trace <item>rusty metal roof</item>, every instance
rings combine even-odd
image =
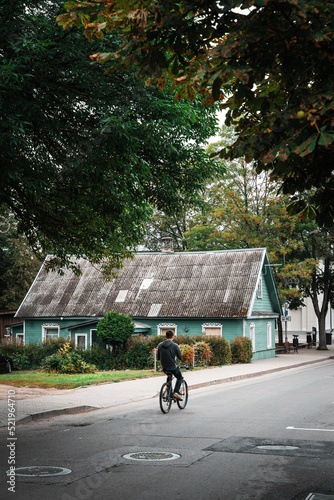
[[[82,271],[82,276],[75,276],[70,270],[66,270],[64,275],[46,271],[45,262],[17,313],[22,318],[50,317],[79,318],[88,318],[94,316],[102,316],[108,311],[118,311],[138,318],[153,317],[170,318],[174,317],[211,318],[246,317],[250,310],[258,279],[263,265],[266,249],[254,249],[206,252],[162,253],[138,253],[134,259],[126,260],[123,269],[119,271],[119,277],[110,282],[106,282],[99,268],[83,259],[79,260]]]

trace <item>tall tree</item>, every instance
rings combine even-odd
[[[287,300],[291,309],[303,306],[305,297],[310,297],[318,320],[319,340],[319,349],[326,349],[325,319],[328,311],[329,302],[333,301],[334,281],[334,256],[332,247],[333,235],[327,231],[323,232],[318,229],[314,221],[300,221],[298,216],[291,216],[287,210],[289,200],[283,195],[276,195],[277,187],[270,183],[267,175],[257,175],[253,166],[242,162],[237,167],[234,163],[235,174],[229,169],[230,176],[218,184],[211,187],[211,196],[205,211],[195,217],[192,228],[186,232],[184,236],[188,250],[212,250],[261,247],[267,247],[273,267],[281,303]],[[279,322],[279,341],[282,342],[282,326]]]
[[[15,220],[7,213],[6,218],[9,224],[5,227],[0,227],[0,309],[14,310],[18,308],[33,282],[40,267],[41,262],[33,253],[25,237],[18,234]]]
[[[193,103],[182,101],[176,102],[170,92],[146,87],[131,71],[106,75],[100,66],[91,64],[88,55],[99,47],[106,51],[115,51],[120,43],[114,32],[103,39],[91,44],[72,29],[65,32],[55,24],[55,19],[60,10],[61,0],[20,0],[0,3],[0,105],[1,109],[0,138],[0,210],[11,210],[19,224],[19,231],[23,232],[36,252],[55,254],[53,265],[70,265],[69,255],[88,257],[93,262],[108,258],[113,266],[120,265],[123,257],[129,256],[134,245],[140,243],[144,233],[143,223],[149,219],[152,205],[173,212],[181,200],[190,204],[195,200],[197,191],[212,173],[212,166],[202,146],[203,141],[213,133],[215,126],[214,112],[201,104],[200,99]]]
[[[334,218],[333,178],[334,136],[334,3],[330,1],[311,0],[223,0],[219,3],[206,0],[200,2],[167,0],[128,2],[121,0],[97,0],[91,3],[74,0],[64,4],[69,13],[57,18],[64,27],[84,25],[86,36],[91,39],[94,35],[101,38],[105,32],[116,29],[122,33],[123,46],[116,52],[99,51],[92,57],[114,66],[129,67],[135,65],[144,79],[157,82],[163,88],[168,78],[174,82],[178,97],[185,96],[193,100],[197,94],[206,94],[208,101],[221,101],[228,110],[227,123],[236,123],[238,136],[234,144],[222,154],[232,158],[241,157],[258,162],[257,169],[271,171],[271,177],[282,181],[283,193],[294,195],[293,209],[315,218],[319,225],[332,226]]]

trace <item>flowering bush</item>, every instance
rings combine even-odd
[[[210,346],[205,342],[197,342],[194,346],[195,355],[195,359],[196,365],[205,365],[209,363],[212,356],[212,352]]]
[[[95,366],[84,361],[78,352],[74,350],[69,342],[63,345],[58,351],[45,359],[42,365],[44,370],[50,372],[55,371],[59,373],[93,373],[97,370]]]
[[[187,365],[190,366],[192,366],[194,358],[194,349],[192,345],[190,345],[180,344],[179,346],[182,354],[183,360],[182,362]]]

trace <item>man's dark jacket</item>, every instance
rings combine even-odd
[[[158,345],[157,359],[161,361],[162,366],[164,370],[170,370],[175,369],[177,365],[176,366],[175,357],[182,361],[182,356],[181,351],[178,345],[169,339],[166,339]]]

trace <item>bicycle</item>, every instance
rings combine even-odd
[[[169,412],[172,404],[176,402],[178,406],[178,408],[182,410],[186,407],[188,400],[188,387],[186,382],[183,378],[180,388],[179,393],[184,400],[181,401],[173,397],[173,384],[172,382],[175,377],[172,372],[166,371],[167,379],[162,386],[160,392],[160,399],[159,397],[161,411],[165,414]],[[189,369],[189,367],[185,366],[179,366],[180,369]]]

